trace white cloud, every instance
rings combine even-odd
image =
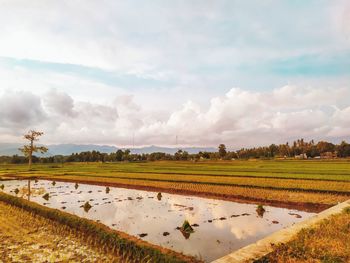
[[[74,102],[72,98],[70,96],[63,92],[61,92],[56,89],[52,89],[45,94],[44,99],[44,104],[47,109],[54,114],[56,114],[66,116],[71,116],[71,117],[75,115],[74,109]]]
[[[28,92],[10,92],[3,94],[0,98],[0,130],[7,130],[10,132],[15,132],[16,134],[16,129],[21,129],[29,126],[30,125],[38,125],[46,119],[46,114],[42,106],[40,97]]]
[[[32,126],[46,131],[47,142],[105,143],[130,146],[134,132],[137,144],[159,144],[168,145],[174,143],[177,134],[181,144],[196,145],[214,145],[223,142],[233,147],[279,142],[298,137],[308,137],[338,139],[349,137],[349,77],[336,67],[323,74],[324,66],[314,78],[307,75],[309,67],[303,59],[309,56],[330,58],[323,61],[327,66],[348,64],[331,60],[343,53],[344,62],[349,52],[349,3],[345,0],[322,4],[311,2],[298,5],[289,2],[267,1],[244,2],[240,1],[154,1],[150,2],[122,1],[39,1],[3,0],[0,4],[0,57],[10,58],[0,60],[0,140],[16,140],[16,136]],[[265,67],[270,63],[287,64],[297,62],[296,71],[286,75]],[[290,76],[297,86],[289,85],[272,90],[268,88],[282,86]],[[258,90],[252,91],[234,88],[225,93],[231,86],[240,86]],[[337,88],[324,88],[329,85]],[[34,60],[17,60],[13,58]]]
[[[74,100],[67,94],[56,90],[52,90],[40,96],[27,92],[11,92],[5,93],[0,97],[1,137],[6,138],[17,136],[26,129],[33,128],[43,129],[46,133],[45,140],[50,143],[91,143],[124,145],[131,145],[133,133],[135,133],[137,145],[157,144],[162,145],[171,145],[175,143],[174,136],[178,135],[180,144],[187,145],[210,145],[214,146],[221,142],[225,143],[230,147],[240,147],[284,142],[299,137],[319,139],[329,139],[338,140],[350,137],[349,122],[350,104],[343,108],[344,100],[349,97],[349,90],[340,88],[334,89],[332,95],[327,96],[329,89],[305,88],[293,86],[287,86],[265,92],[247,91],[237,88],[232,89],[222,96],[212,98],[208,107],[201,107],[194,101],[188,101],[178,109],[171,112],[161,121],[157,116],[157,104],[152,111],[143,110],[142,106],[135,103],[133,96],[128,95],[112,98],[109,104],[101,104]]]

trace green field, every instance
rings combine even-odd
[[[17,165],[9,164],[0,166],[0,176],[5,177],[11,176],[18,177],[34,177],[60,180],[75,180],[91,182],[100,182],[120,184],[135,186],[148,186],[177,191],[189,190],[193,192],[212,194],[222,194],[269,200],[297,202],[304,202],[332,204],[348,199],[350,195],[350,160],[253,160],[251,161],[217,161],[195,162],[179,162],[169,161],[133,163],[126,162],[116,163],[78,163],[52,164],[37,164],[29,171],[27,165]],[[251,189],[248,193],[247,188]]]

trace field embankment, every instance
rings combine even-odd
[[[350,262],[350,207],[347,207],[342,213],[330,216],[329,218],[323,220],[314,227],[304,229],[297,234],[293,240],[285,244],[281,244],[276,246],[274,251],[262,259],[256,262],[269,262],[274,263],[283,262],[298,263],[321,262]]]

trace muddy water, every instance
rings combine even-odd
[[[266,211],[257,213],[255,205],[188,196],[128,189],[121,188],[97,186],[93,185],[56,182],[40,180],[36,182],[30,181],[30,187],[31,193],[30,200],[52,208],[57,208],[76,215],[98,221],[110,227],[138,237],[150,242],[185,254],[194,256],[207,262],[211,261],[258,240],[278,230],[289,226],[295,223],[306,219],[315,214],[300,211],[268,206],[264,207]],[[4,192],[28,199],[28,181],[4,181],[0,183],[5,185]],[[183,223],[187,219],[194,229],[193,233],[183,233],[178,229]],[[82,207],[86,202],[90,204],[92,208]],[[43,197],[46,193],[50,194],[48,200]],[[20,191],[15,193],[16,188]]]

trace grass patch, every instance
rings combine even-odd
[[[350,207],[347,207],[342,213],[335,215],[323,220],[314,227],[305,229],[299,232],[293,240],[285,244],[276,245],[274,252],[255,262],[261,263],[264,262],[312,262],[333,263],[350,262]]]
[[[7,205],[6,203],[0,202],[0,262],[115,262],[113,263],[123,262],[122,257],[118,258],[115,254],[105,252],[104,250],[94,245],[89,244],[68,227],[53,221],[29,212],[14,206]]]

